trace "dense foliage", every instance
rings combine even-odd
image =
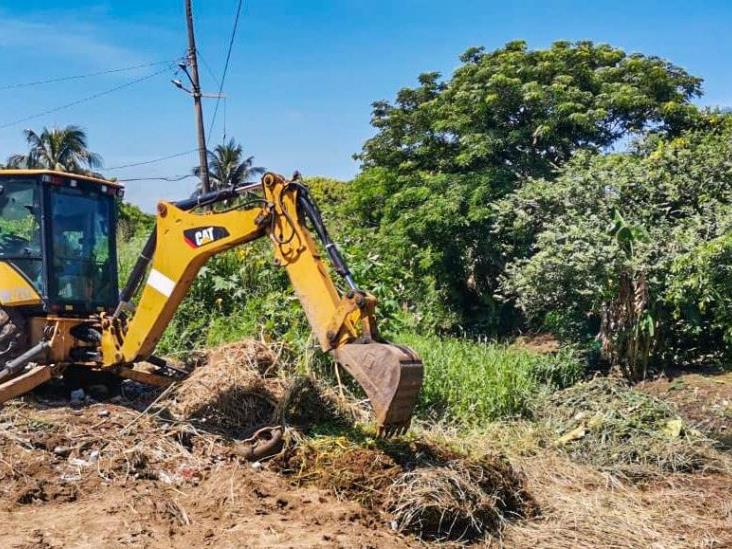
[[[648,139],[630,153],[604,155],[578,154],[554,180],[534,179],[497,205],[496,235],[504,244],[504,253],[512,258],[500,283],[504,296],[515,298],[517,304],[535,324],[586,337],[597,332],[603,310],[618,293],[622,273],[642,274],[648,285],[649,300],[647,309],[652,318],[656,360],[668,362],[711,355],[724,351],[730,340],[730,233],[732,222],[732,118],[711,117],[711,128],[670,140]],[[618,238],[618,218],[636,235],[629,241]]]
[[[399,91],[395,103],[377,102],[372,122],[378,131],[359,154],[364,170],[349,184],[318,177],[307,180],[335,240],[340,244],[359,284],[379,297],[380,326],[386,335],[415,333],[509,336],[519,329],[546,329],[569,341],[601,348],[605,357],[634,377],[643,376],[648,365],[720,357],[732,341],[731,261],[732,124],[729,117],[697,109],[690,101],[700,94],[700,80],[667,61],[588,42],[557,43],[545,50],[531,50],[519,41],[492,52],[471,48],[450,80],[433,73],[420,76],[420,87]],[[213,258],[202,271],[161,345],[171,353],[251,335],[284,339],[305,350],[310,332],[283,270],[273,264],[268,243],[264,242]],[[469,342],[405,336],[436,362],[452,365],[430,371],[423,404],[436,407],[441,399],[465,416],[480,408],[482,417],[525,412],[522,398],[547,381],[530,357],[496,348],[474,350]],[[458,400],[451,379],[482,386],[491,397],[479,403]],[[572,381],[576,362],[559,360],[562,381],[550,380],[556,387]],[[626,152],[609,152],[620,138],[631,144]],[[466,366],[474,351],[479,358],[474,366]],[[513,386],[502,400],[499,388]]]
[[[700,80],[662,59],[624,52],[603,44],[558,42],[546,50],[529,50],[524,42],[513,42],[491,53],[473,48],[462,56],[463,63],[448,81],[441,81],[437,73],[421,75],[419,88],[400,90],[395,103],[375,102],[372,124],[379,130],[359,155],[366,170],[351,184],[348,213],[372,232],[372,247],[412,277],[404,300],[418,310],[418,320],[424,328],[471,333],[506,333],[521,323],[513,308],[495,299],[497,281],[507,259],[504,246],[492,231],[494,213],[490,205],[520,188],[527,177],[554,178],[557,169],[579,151],[598,152],[625,136],[649,130],[660,136],[673,136],[700,123],[701,115],[689,101],[700,93]]]
[[[446,83],[437,72],[420,75],[420,87],[400,90],[394,105],[381,101],[374,104],[373,124],[378,130],[377,135],[366,143],[360,156],[366,167],[382,167],[406,173],[417,171],[461,173],[498,169],[521,175],[534,175],[551,172],[554,166],[567,161],[578,148],[599,150],[626,134],[653,127],[673,135],[688,127],[697,118],[697,111],[688,101],[699,94],[701,81],[680,68],[659,58],[636,54],[628,55],[620,49],[588,42],[558,42],[544,50],[530,50],[524,41],[515,41],[493,52],[471,47],[461,58],[463,64]]]

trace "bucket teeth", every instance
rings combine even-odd
[[[378,428],[378,436],[381,438],[392,438],[406,434],[409,428],[409,421],[405,424],[394,424],[380,425]]]
[[[345,344],[332,352],[336,360],[356,379],[368,396],[375,413],[379,437],[392,437],[406,433],[409,427],[412,414],[422,385],[423,373],[422,363],[418,356],[409,348],[390,344],[379,343]]]

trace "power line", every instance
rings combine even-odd
[[[138,178],[118,179],[115,181],[122,182],[132,182],[160,180],[160,181],[175,182],[181,181],[189,178],[196,177],[196,176],[192,174],[175,176],[161,177],[144,177]]]
[[[220,82],[216,103],[209,130],[209,135],[212,132],[216,119],[225,82],[225,81],[229,66],[234,43],[237,31],[244,0],[238,0],[237,10],[227,52],[224,68]]]
[[[83,79],[110,74],[124,72],[166,64],[171,64],[170,60],[162,61],[111,69],[85,74],[66,76],[43,80],[33,81],[0,86],[0,91],[23,88],[75,80]]]
[[[32,120],[70,108],[96,99],[113,93],[131,86],[135,84],[143,82],[170,70],[171,66],[156,72],[115,87],[74,101],[51,109],[10,122],[0,125],[0,129],[4,129]]]
[[[156,163],[170,159],[176,158],[191,154],[198,151],[197,147],[196,149],[191,150],[170,155],[158,158],[152,160],[132,163],[106,168],[105,171],[109,171],[151,164]]]
[[[213,70],[209,64],[203,56],[200,50],[197,50],[198,55],[200,60],[201,60],[209,75],[213,79],[214,83],[220,79],[215,75]]]

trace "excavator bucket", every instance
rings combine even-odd
[[[332,351],[335,360],[347,370],[363,388],[370,400],[378,425],[379,436],[388,437],[406,432],[409,427],[412,415],[423,380],[423,366],[420,358],[412,350],[407,347],[383,343],[353,343],[344,345]]]

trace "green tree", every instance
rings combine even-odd
[[[492,229],[496,214],[491,205],[522,186],[528,177],[556,178],[556,170],[580,150],[597,152],[630,133],[651,131],[659,135],[674,135],[704,119],[690,100],[700,93],[700,80],[662,59],[637,54],[629,55],[618,49],[589,42],[559,42],[544,50],[529,50],[524,42],[513,42],[491,53],[475,47],[462,56],[463,65],[445,82],[438,73],[422,74],[419,87],[400,90],[395,103],[375,102],[372,121],[378,131],[358,155],[365,169],[351,185],[350,215],[374,232],[374,245],[383,248],[379,254],[412,276],[407,296],[424,314],[420,316],[434,328],[486,332],[511,330],[521,320],[512,305],[496,300],[497,281],[506,264],[519,250],[520,242],[502,243]],[[522,248],[531,246],[530,238]]]
[[[374,103],[372,122],[379,132],[366,143],[359,157],[366,167],[383,167],[401,172],[418,171],[462,173],[500,167],[518,176],[547,174],[564,162],[578,149],[600,150],[630,132],[640,132],[650,128],[673,135],[693,124],[698,112],[689,100],[701,94],[701,79],[691,76],[681,68],[657,57],[631,54],[605,44],[557,42],[545,50],[529,50],[525,42],[515,41],[493,52],[471,47],[460,59],[464,63],[447,82],[441,82],[439,72],[420,75],[420,87],[401,89],[394,104],[384,101]]]
[[[90,151],[87,146],[87,135],[79,126],[71,125],[61,128],[44,128],[40,134],[30,129],[24,131],[29,148],[28,154],[17,154],[10,157],[7,162],[7,168],[47,169],[84,174],[88,174],[101,167],[103,163],[101,156]]]
[[[638,364],[642,370],[647,352],[656,364],[694,360],[732,351],[730,329],[732,256],[729,236],[732,232],[732,117],[711,115],[709,127],[671,139],[649,138],[629,153],[602,155],[587,153],[578,155],[553,179],[534,178],[495,205],[494,237],[502,244],[504,254],[510,258],[501,282],[500,294],[514,301],[535,326],[548,328],[578,339],[593,337],[602,326],[603,340],[620,342],[623,349],[630,349],[625,343],[642,343]],[[645,347],[652,339],[656,345]]]
[[[248,181],[253,177],[263,174],[266,170],[262,167],[253,166],[254,156],[244,158],[243,147],[232,138],[226,143],[219,144],[213,151],[208,151],[209,175],[211,182],[211,190],[216,190],[243,183]],[[195,176],[200,177],[200,166],[195,166],[192,171]],[[200,193],[200,184],[198,190]]]

